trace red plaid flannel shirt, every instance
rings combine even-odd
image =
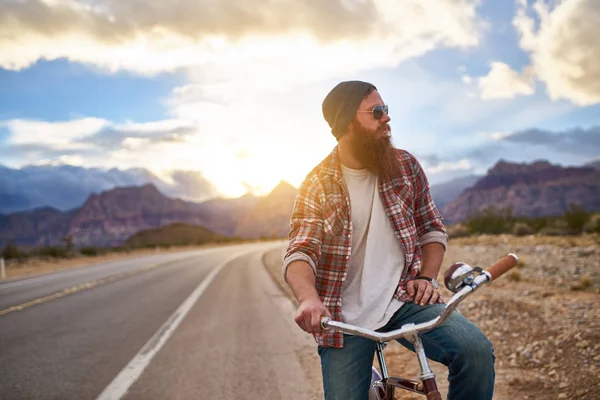
[[[298,252],[310,257],[316,268],[316,289],[321,299],[335,320],[342,321],[341,308],[341,297],[343,284],[347,274],[351,252],[352,231],[350,201],[343,179],[336,146],[329,156],[313,169],[301,185],[296,198],[290,222],[289,245],[285,259]],[[420,270],[421,254],[418,239],[428,232],[435,231],[446,233],[441,217],[431,197],[426,177],[420,165],[414,156],[403,150],[397,150],[397,155],[400,162],[400,174],[389,181],[380,181],[378,189],[386,211],[396,236],[402,245],[405,257],[405,267],[394,296],[404,302],[411,300],[406,291],[407,282],[415,278]],[[343,347],[343,334],[338,332],[328,332],[314,335],[319,346],[336,347]]]

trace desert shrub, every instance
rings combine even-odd
[[[67,249],[53,246],[49,246],[47,247],[41,248],[36,251],[36,255],[43,257],[61,258],[65,258],[68,257],[68,253]]]
[[[584,227],[591,217],[591,213],[586,211],[578,205],[573,203],[569,205],[569,210],[563,214],[563,218],[567,225],[569,229],[576,233],[581,233]]]
[[[549,217],[520,217],[515,220],[518,222],[522,222],[526,224],[536,233],[541,231],[545,227],[552,224],[552,221],[557,218]]]
[[[84,247],[79,250],[79,251],[81,255],[93,257],[98,256],[98,255],[100,252],[98,248],[91,246],[87,246],[89,247]]]
[[[513,228],[513,234],[517,236],[525,236],[534,234],[535,232],[528,224],[521,222],[516,222]]]
[[[583,228],[583,232],[588,233],[600,233],[600,214],[595,214],[590,217],[590,218],[586,223]]]
[[[12,259],[19,259],[23,257],[24,255],[19,249],[17,244],[13,241],[12,240],[7,243],[2,251],[1,256],[7,260]]]
[[[521,281],[522,277],[520,272],[517,270],[513,270],[509,273],[508,278],[511,280],[515,282],[517,282]]]
[[[449,237],[449,238],[453,238],[466,237],[470,235],[469,229],[464,225],[460,224],[456,224],[452,225],[446,226],[447,233]]]
[[[590,277],[588,276],[584,276],[580,277],[579,281],[571,285],[570,289],[574,291],[577,291],[584,290],[592,286],[592,282]]]
[[[501,209],[496,209],[493,207],[488,207],[480,211],[474,213],[467,217],[466,222],[466,226],[470,233],[481,234],[493,234],[510,233],[514,222],[512,207]]]

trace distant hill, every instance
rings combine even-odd
[[[163,227],[147,229],[142,230],[134,234],[125,241],[124,245],[128,247],[142,247],[155,246],[178,245],[195,245],[228,240],[226,236],[218,234],[203,227],[182,223],[174,223]]]
[[[584,167],[590,167],[596,169],[596,170],[600,170],[600,160],[596,160],[585,164]]]
[[[464,190],[473,185],[481,178],[481,176],[475,175],[469,175],[431,186],[430,189],[431,195],[438,209],[441,210],[448,204],[455,200]]]
[[[236,236],[252,238],[267,237],[287,237],[289,230],[289,222],[293,206],[297,191],[293,186],[286,182],[282,181],[269,195],[261,200],[241,221],[235,231]]]
[[[563,167],[551,164],[546,161],[538,161],[530,164],[524,163],[512,163],[500,161],[488,171],[487,175],[478,180],[473,186],[467,189],[455,200],[444,207],[442,212],[446,220],[450,222],[463,220],[470,214],[490,206],[497,208],[513,207],[513,214],[533,217],[559,215],[567,211],[571,203],[577,204],[589,211],[600,211],[600,171],[590,167]]]

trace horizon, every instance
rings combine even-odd
[[[161,195],[171,199],[176,199],[199,204],[215,200],[236,200],[248,196],[259,198],[266,198],[282,185],[287,185],[296,190],[300,188],[285,180],[282,180],[267,193],[259,194],[255,194],[247,192],[239,196],[229,197],[218,195],[200,200],[191,199],[171,193],[159,184],[150,181],[137,184],[119,185],[102,189],[93,190],[86,194],[85,199],[79,205],[68,207],[60,207],[51,204],[41,205],[30,208],[4,213],[0,210],[0,215],[6,215],[48,208],[55,209],[62,212],[71,211],[82,207],[88,201],[91,196],[99,196],[112,191],[120,189],[140,189],[145,186],[151,186],[157,190]],[[592,164],[600,163],[600,158],[581,165],[562,165],[557,163],[553,163],[548,160],[542,159],[533,160],[532,162],[517,163],[499,159],[485,174],[479,175],[475,174],[456,177],[449,180],[430,185],[434,189],[440,189],[452,183],[456,183],[467,178],[477,177],[477,182],[482,178],[486,177],[489,171],[501,163],[523,166],[531,166],[538,163],[543,163],[564,168],[579,168],[588,167]],[[73,167],[69,165],[60,165],[52,167],[63,167],[61,166]],[[32,166],[38,168],[42,168],[45,166]],[[0,163],[0,167],[9,168],[4,166]],[[31,166],[25,166],[21,168],[33,167]],[[598,169],[592,165],[591,168]]]
[[[358,79],[373,82],[390,108],[392,139],[396,147],[406,149],[419,159],[432,186],[470,175],[482,176],[499,160],[526,164],[541,159],[560,166],[578,166],[600,160],[600,75],[592,66],[600,62],[600,41],[594,33],[594,22],[600,15],[592,0],[481,2],[476,0],[444,1],[433,3],[398,2],[391,9],[385,0],[328,3],[327,11],[302,3],[273,3],[266,14],[242,2],[212,3],[212,19],[207,19],[201,5],[186,1],[173,5],[156,0],[139,15],[119,3],[98,1],[96,7],[72,0],[65,2],[28,2],[28,8],[11,3],[0,5],[0,164],[15,170],[31,166],[66,165],[124,171],[141,167],[154,177],[137,174],[93,177],[99,181],[140,182],[144,179],[161,179],[171,195],[194,201],[213,198],[238,198],[245,194],[266,195],[283,180],[296,188],[316,164],[337,144],[321,114],[321,101],[339,80]]]

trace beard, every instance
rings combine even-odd
[[[354,157],[368,170],[375,173],[382,180],[387,181],[397,176],[399,169],[397,157],[395,150],[391,141],[391,136],[382,134],[387,128],[391,134],[391,129],[387,124],[380,127],[375,135],[366,129],[355,120],[352,124],[354,136],[351,142],[351,150]]]

